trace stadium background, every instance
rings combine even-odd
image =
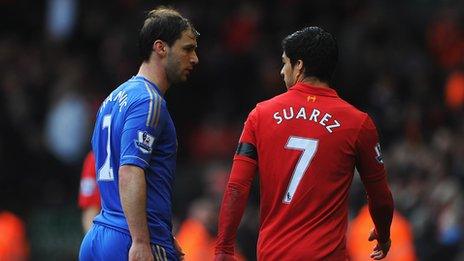
[[[90,147],[89,139],[95,113],[100,103],[111,90],[138,71],[137,33],[146,11],[160,4],[168,4],[178,9],[193,22],[200,33],[198,52],[200,62],[188,83],[169,89],[166,98],[178,132],[179,149],[177,178],[174,193],[174,212],[177,225],[198,210],[211,221],[207,223],[214,234],[215,217],[243,121],[256,102],[269,98],[284,91],[284,84],[279,74],[281,66],[281,38],[305,25],[319,25],[335,35],[339,43],[340,57],[333,86],[341,96],[372,116],[380,131],[383,151],[397,210],[408,218],[413,232],[416,254],[420,260],[464,260],[463,231],[464,139],[463,133],[464,73],[464,2],[448,0],[369,1],[365,0],[336,0],[314,1],[292,0],[257,1],[161,1],[122,0],[114,1],[44,0],[38,1],[0,0],[0,165],[0,209],[15,213],[25,224],[31,260],[71,260],[76,258],[82,234],[77,198],[82,159]],[[244,255],[253,260],[257,226],[257,192],[255,188],[239,234],[239,245]],[[355,179],[352,189],[349,216],[354,217],[365,201],[361,184]]]

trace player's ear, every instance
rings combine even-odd
[[[304,75],[304,64],[302,60],[297,60],[296,65],[295,63],[295,68],[297,72],[297,77],[301,76],[299,75]]]
[[[166,56],[167,52],[167,45],[164,41],[160,40],[156,40],[153,44],[152,49],[155,53],[163,57]]]
[[[301,72],[303,72],[304,68],[304,64],[302,60],[297,60],[296,64],[295,65],[297,70]]]

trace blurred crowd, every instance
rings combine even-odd
[[[214,241],[218,208],[227,179],[232,157],[244,120],[255,104],[285,91],[284,83],[279,74],[281,65],[281,38],[306,25],[318,25],[332,33],[338,40],[340,55],[333,86],[341,96],[372,116],[378,127],[384,156],[397,210],[410,226],[415,254],[418,260],[464,260],[464,193],[464,2],[456,0],[419,0],[397,1],[337,0],[315,1],[293,0],[259,1],[162,1],[120,0],[116,1],[58,0],[28,1],[1,0],[0,5],[0,162],[4,169],[0,173],[0,211],[13,213],[23,220],[32,260],[48,259],[65,260],[75,259],[82,235],[77,199],[81,163],[90,146],[90,138],[96,111],[100,103],[112,89],[136,73],[138,68],[137,34],[146,11],[160,4],[169,4],[191,19],[200,34],[198,52],[200,62],[188,83],[170,88],[166,97],[178,134],[179,148],[177,177],[174,192],[174,211],[176,231],[194,231],[183,235],[204,235],[200,241],[196,238],[187,238],[185,242],[207,245]],[[244,259],[253,260],[258,226],[258,193],[255,186],[238,237],[238,247]],[[355,179],[350,197],[350,218],[355,218],[366,201],[361,181]]]

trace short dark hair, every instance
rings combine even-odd
[[[329,33],[321,28],[314,26],[306,27],[289,35],[283,39],[282,44],[283,50],[293,66],[299,60],[303,61],[305,77],[315,77],[321,81],[328,83],[331,81],[336,65],[338,58],[338,48],[335,38]]]
[[[153,43],[158,39],[164,41],[170,46],[178,39],[180,38],[183,31],[190,28],[197,38],[199,34],[195,29],[189,20],[183,17],[179,12],[172,8],[161,6],[149,12],[139,33],[139,50],[142,61],[148,61],[151,55]]]

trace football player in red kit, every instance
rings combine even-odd
[[[281,260],[348,260],[345,237],[348,218],[348,193],[356,167],[367,192],[370,213],[375,225],[370,235],[366,235],[366,240],[377,240],[377,244],[370,257],[377,260],[385,257],[390,247],[390,227],[393,211],[393,199],[388,185],[376,128],[371,118],[339,97],[334,89],[329,85],[338,59],[338,47],[332,35],[318,27],[307,27],[286,37],[283,41],[283,67],[281,71],[288,91],[269,100],[257,104],[246,120],[233,163],[230,177],[224,196],[219,216],[218,235],[215,260],[233,260],[236,232],[245,208],[255,171],[259,170],[260,196],[260,226],[257,247],[257,259],[266,261]]]
[[[78,204],[82,211],[82,225],[85,233],[89,230],[92,224],[94,217],[100,212],[101,206],[100,194],[98,188],[96,178],[95,162],[95,158],[94,154],[91,150],[87,155],[84,161],[82,170],[81,175],[79,195],[78,200]]]

